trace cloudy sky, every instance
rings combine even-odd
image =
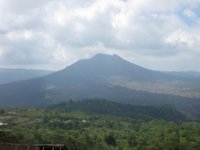
[[[33,68],[53,70],[61,69],[70,64],[80,59],[90,57],[98,53],[117,54],[126,59],[132,62],[142,66],[157,70],[168,70],[181,71],[186,70],[200,71],[200,0],[30,0],[0,0],[0,68]]]

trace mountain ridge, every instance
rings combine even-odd
[[[16,69],[4,68],[0,68],[0,84],[4,84],[18,81],[26,80],[39,77],[45,76],[53,72],[53,71],[46,70],[34,69],[23,69],[19,68],[21,69],[15,68]]]
[[[191,81],[185,81],[182,77],[178,78],[175,76],[156,71],[149,70],[129,62],[116,55],[110,55],[100,54],[102,55],[97,55],[89,59],[81,60],[67,67],[60,71],[52,73],[46,76],[41,77],[24,81],[20,81],[13,83],[2,85],[0,85],[0,106],[6,106],[31,107],[35,106],[37,107],[46,106],[64,101],[68,101],[70,99],[76,100],[100,98],[123,103],[142,105],[160,105],[167,104],[172,105],[189,115],[195,118],[200,118],[200,113],[198,110],[200,107],[200,99],[186,96],[181,94],[188,93],[179,87],[175,87]],[[172,86],[178,90],[174,90],[170,91]],[[198,87],[196,92],[199,93]],[[176,80],[181,81],[181,84]]]

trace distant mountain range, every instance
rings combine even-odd
[[[20,106],[18,107],[26,106],[32,107],[33,106],[45,106],[59,103],[63,101],[67,101],[71,99],[76,100],[100,98],[122,103],[126,103],[136,105],[161,105],[168,104],[173,106],[188,115],[196,119],[200,119],[200,79],[197,74],[195,76],[191,73],[186,74],[182,73],[166,72],[155,71],[138,66],[127,61],[116,55],[111,55],[99,54],[89,59],[81,60],[62,70],[42,77],[8,84],[0,85],[0,106]]]
[[[25,69],[0,69],[0,84],[3,84],[17,81],[30,79],[38,77],[41,77],[49,74],[53,72],[51,71],[41,70]]]

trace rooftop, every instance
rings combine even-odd
[[[8,144],[3,143],[1,144],[0,145],[0,150],[68,150],[67,147],[63,144]]]

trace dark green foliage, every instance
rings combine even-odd
[[[150,120],[155,119],[161,119],[175,121],[181,121],[186,119],[186,117],[181,113],[174,108],[168,105],[160,106],[139,106],[124,104],[98,99],[93,99],[95,100],[72,101],[66,102],[56,105],[50,107],[49,109],[56,109],[56,110],[69,112],[74,111],[78,111],[85,112],[90,114],[109,115],[119,116],[124,117],[128,117],[136,119]]]
[[[5,111],[4,109],[0,109],[0,115],[4,115]]]
[[[200,123],[196,122],[176,122],[152,119],[154,120],[149,121],[134,119],[127,117],[119,117],[111,115],[86,114],[86,113],[78,111],[69,112],[50,109],[45,110],[43,109],[4,109],[5,113],[0,116],[0,120],[9,124],[6,126],[0,126],[0,143],[55,143],[65,143],[70,150],[198,150],[200,146]],[[6,114],[10,111],[16,112],[16,116],[10,116]]]
[[[107,145],[117,146],[116,145],[116,141],[113,135],[111,134],[105,136],[105,141]]]

